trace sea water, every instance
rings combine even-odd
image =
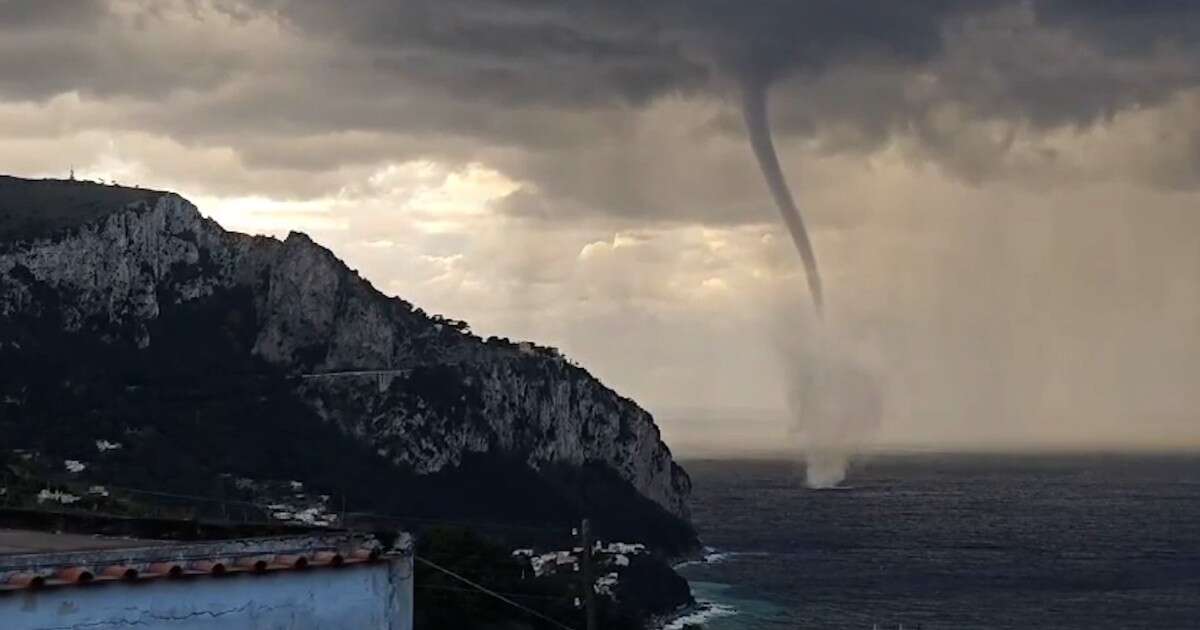
[[[691,581],[700,608],[674,627],[690,622],[711,630],[806,628],[1008,628],[1071,629],[1121,628],[1200,629],[1200,455],[925,455],[876,457],[853,468],[843,492],[812,491],[804,487],[802,467],[783,461],[684,461],[694,481],[693,519],[709,550],[705,561],[686,563],[677,569]]]

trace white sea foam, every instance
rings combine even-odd
[[[682,630],[689,625],[702,625],[707,621],[717,618],[737,615],[738,611],[734,607],[713,602],[701,601],[697,609],[673,620],[662,628],[662,630]]]
[[[769,555],[765,552],[728,552],[718,551],[711,547],[705,547],[704,554],[701,558],[693,560],[688,560],[674,564],[672,568],[676,569],[703,564],[719,564],[736,558],[747,557],[762,556]]]

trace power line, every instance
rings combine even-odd
[[[416,561],[443,573],[501,601],[564,630],[576,630],[555,619],[521,604],[509,598],[502,594],[487,588],[420,556],[413,555]]]
[[[240,505],[248,507],[254,507],[265,510],[270,510],[269,505],[234,499],[225,499],[167,492],[140,489],[121,486],[109,486],[104,486],[106,490],[135,494],[140,494],[168,498],[185,499],[211,503],[217,503],[231,505]]]
[[[483,529],[508,530],[558,534],[567,537],[571,528],[566,526],[560,528],[530,525],[472,520],[451,520],[428,517],[420,517],[368,512],[348,512],[346,517],[363,517],[402,522],[421,523],[436,525],[468,527]]]
[[[451,520],[444,518],[363,512],[346,512],[343,517],[338,517],[338,527],[346,529],[363,529],[349,527],[349,521],[356,517],[418,526],[422,523],[429,527],[454,527],[480,530],[494,533],[505,532],[535,534],[550,536],[565,540],[570,538],[570,527],[552,527],[490,521],[466,520]],[[138,494],[148,497],[189,500],[190,502],[257,510],[265,516],[257,518],[247,518],[245,514],[238,520],[222,521],[231,524],[263,524],[267,526],[294,526],[299,523],[278,520],[269,516],[278,510],[270,503],[259,503],[241,499],[208,497],[176,492],[168,492],[123,486],[104,485],[104,490],[108,491],[110,498],[118,499],[124,494],[131,496]],[[71,514],[128,518],[137,516],[112,514],[106,511],[88,510],[61,510],[59,514]],[[47,484],[71,487],[84,487],[86,482],[58,478],[45,480]],[[286,505],[289,499],[283,498],[279,502]]]
[[[328,377],[347,376],[384,376],[407,375],[412,372],[412,368],[398,369],[371,369],[355,369],[320,372],[299,373],[298,376],[303,379],[311,379]]]
[[[565,537],[570,530],[569,526],[553,527],[464,519],[456,520],[370,512],[347,512],[346,517],[372,518],[398,522],[497,530],[525,531],[546,534],[557,534]],[[214,504],[255,508],[269,514],[276,511],[272,503],[262,503],[237,499],[213,497],[112,485],[104,485],[105,489],[111,493],[137,494],[164,498],[181,499]],[[82,487],[87,484],[74,479],[46,479],[53,484]],[[265,519],[267,523],[279,522],[275,519]],[[285,498],[281,502],[290,500]]]
[[[432,585],[417,585],[413,587],[418,590],[442,591],[464,593],[477,593],[477,589]],[[530,594],[510,593],[500,593],[505,596],[512,598],[562,601],[563,597],[559,596]]]

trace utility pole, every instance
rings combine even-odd
[[[593,567],[593,544],[590,519],[584,518],[581,525],[583,576],[585,585],[584,589],[586,612],[586,630],[597,630],[597,624],[595,600],[595,577]]]

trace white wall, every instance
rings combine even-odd
[[[175,630],[375,630],[411,630],[413,598],[412,562],[410,558],[390,558],[386,561],[335,568],[322,567],[301,571],[283,571],[262,575],[240,574],[149,580],[137,583],[95,583],[81,586],[53,587],[38,591],[17,591],[0,594],[0,628],[7,630],[104,630],[130,627]]]

